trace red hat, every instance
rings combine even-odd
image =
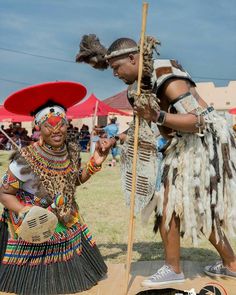
[[[82,100],[86,95],[87,91],[85,87],[81,84],[76,82],[62,81],[58,81],[54,82],[48,82],[31,86],[20,90],[12,94],[6,99],[4,103],[4,107],[9,111],[17,114],[28,115],[32,115],[33,112],[48,102],[49,101],[53,101],[56,105],[57,103],[67,109]]]

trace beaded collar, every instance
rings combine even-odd
[[[73,171],[73,169],[68,153],[66,146],[65,145],[62,149],[56,150],[54,150],[45,145],[42,146],[37,142],[32,145],[28,146],[27,148],[22,150],[22,154],[27,160],[31,165],[40,167],[40,168],[43,172],[55,174],[66,174]]]

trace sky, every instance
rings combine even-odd
[[[94,33],[98,36],[102,44],[107,47],[116,39],[122,37],[129,37],[139,41],[141,29],[142,0],[39,0],[0,0],[0,104],[13,92],[30,85],[51,81],[75,81],[84,84],[88,89],[87,97],[92,93],[102,100],[116,94],[126,88],[123,82],[113,77],[112,70],[100,71],[96,70],[85,64],[75,63],[75,57],[79,49],[80,40],[84,34]],[[162,44],[159,50],[161,54],[159,58],[176,59],[192,76],[196,82],[214,82],[216,86],[226,86],[230,80],[236,80],[236,0],[149,0],[146,30],[146,34],[157,37]]]

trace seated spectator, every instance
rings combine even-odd
[[[84,123],[80,130],[79,137],[79,143],[81,147],[82,151],[87,151],[87,146],[89,142],[90,138],[90,136],[89,127],[86,125]]]
[[[13,124],[10,124],[8,128],[6,129],[5,130],[6,134],[11,137],[13,136]]]
[[[35,142],[39,140],[40,136],[40,131],[35,128],[33,128],[32,133],[31,140]]]
[[[78,142],[79,136],[79,132],[78,128],[73,126],[72,121],[72,119],[68,119],[67,137],[67,141],[70,142]]]

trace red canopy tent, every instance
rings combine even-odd
[[[12,113],[6,110],[3,105],[0,105],[0,122],[21,122],[32,121],[33,119],[33,117],[24,115],[20,115]]]
[[[233,108],[229,110],[229,113],[232,114],[236,114],[236,108]]]
[[[95,115],[98,116],[106,116],[109,114],[115,114],[125,116],[129,116],[129,114],[121,111],[117,109],[111,107],[104,103],[100,100],[93,94],[91,94],[89,98],[87,98],[84,102],[80,103],[77,104],[67,109],[67,116],[70,116],[74,118],[80,118],[91,117]]]

